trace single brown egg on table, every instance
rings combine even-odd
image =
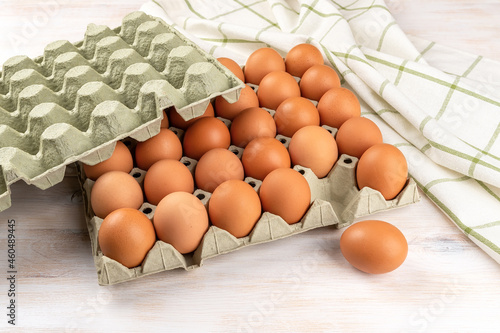
[[[244,69],[244,73],[247,84],[248,83],[259,85],[263,77],[270,73],[274,71],[286,71],[285,63],[282,56],[275,50],[271,48],[265,48],[261,48],[253,52],[248,58],[245,65]]]
[[[144,180],[144,192],[148,202],[156,206],[164,197],[173,192],[181,191],[189,193],[193,193],[194,189],[194,180],[191,172],[183,163],[177,160],[169,159],[165,159],[154,163],[147,171]]]
[[[186,131],[184,135],[183,144],[185,155],[191,158],[198,160],[208,151],[215,148],[222,148],[227,149],[230,145],[230,133],[228,127],[220,119],[214,118],[201,118],[192,124]]]
[[[177,135],[172,131],[170,129],[162,128],[158,134],[145,141],[138,143],[135,150],[135,159],[138,167],[143,170],[148,170],[151,165],[160,160],[165,159],[173,159],[180,160],[183,153],[182,145]]]
[[[320,65],[315,65],[309,68],[303,75],[299,83],[300,88],[302,96],[316,101],[319,101],[324,94],[329,90],[333,88],[340,88],[341,84],[340,80],[335,70],[327,65],[322,64]]]
[[[244,110],[237,116],[233,120],[230,128],[231,140],[232,144],[243,148],[252,140],[258,137],[267,137],[274,138],[276,135],[276,123],[270,113],[263,109],[258,107],[253,107]]]
[[[407,240],[399,229],[393,225],[384,221],[372,220],[367,220],[358,222],[348,227],[343,233],[340,239],[340,248],[343,255],[348,262],[356,268],[364,272],[372,274],[381,274],[390,272],[396,269],[405,261],[408,251],[408,247]]]
[[[262,79],[257,92],[258,99],[261,107],[265,107],[274,110],[286,99],[292,97],[300,97],[300,89],[296,80],[287,72],[277,72],[272,72],[268,74]]]
[[[91,179],[95,180],[105,173],[111,171],[122,171],[128,173],[132,170],[133,166],[133,161],[132,154],[123,142],[117,141],[113,152],[110,158],[94,165],[83,164],[83,169],[86,176]]]
[[[300,221],[309,208],[311,197],[311,191],[307,181],[298,171],[287,168],[279,168],[269,173],[262,182],[259,193],[262,204],[263,210],[282,217],[284,221],[289,224],[293,224]]]
[[[109,171],[98,178],[94,184],[91,191],[91,206],[95,215],[101,218],[105,218],[108,214],[117,209],[122,208],[129,208],[138,209],[143,203],[143,192],[138,182],[129,174],[122,171]]]
[[[136,209],[128,208],[120,208],[110,213],[103,221],[99,229],[98,236],[98,242],[103,255],[116,261],[128,268],[138,267],[141,264],[150,250],[154,245],[156,241],[156,234],[152,223],[143,213]]]
[[[280,134],[288,137],[292,137],[296,131],[303,127],[311,125],[319,126],[320,122],[320,118],[319,113],[315,105],[308,99],[301,97],[291,97],[284,100],[278,107],[275,112],[274,119],[276,123],[277,131]]]
[[[386,200],[391,200],[395,198],[404,187],[406,183],[408,175],[408,167],[405,157],[399,149],[389,144],[381,143],[383,144],[377,144],[367,149],[359,159],[356,170],[356,177],[359,190],[365,187],[369,187],[380,192]]]
[[[209,222],[207,210],[203,204],[197,197],[192,194],[184,192],[175,192],[170,194],[161,200],[156,209],[153,219],[154,226],[157,235],[160,240],[171,245],[182,254],[193,252],[200,244],[209,227]]]
[[[305,44],[299,44],[290,49],[285,58],[285,64],[287,72],[294,76],[301,77],[311,66],[316,65],[321,65],[324,63],[322,55],[319,49],[312,45],[304,43]]]
[[[261,212],[261,204],[258,193],[247,183],[241,180],[228,180],[219,185],[215,190],[212,195],[209,202],[209,215],[211,223],[217,227],[225,230],[237,238],[244,237],[248,235],[260,218]]]
[[[298,130],[291,139],[289,145],[289,152],[291,159],[293,165],[299,165],[311,169],[318,178],[323,178],[328,174],[337,160],[338,156],[338,152],[337,145],[333,136],[329,131],[319,126],[307,126]]]
[[[242,158],[242,162],[245,171],[245,175],[251,177],[262,180],[272,171],[279,168],[290,168],[291,162],[288,151],[284,145],[278,140],[274,138],[260,137],[261,138],[256,138],[249,142],[243,152]]]
[[[183,119],[181,115],[177,112],[175,108],[170,108],[169,113],[170,122],[171,126],[184,130],[185,130],[193,123],[197,120],[204,117],[214,117],[215,112],[213,106],[210,102],[203,114],[197,117],[191,119],[187,121]]]
[[[237,77],[242,81],[245,82],[245,77],[242,68],[233,60],[229,58],[223,57],[216,58],[221,64],[227,68]]]
[[[383,139],[381,131],[375,123],[369,119],[364,117],[354,117],[344,122],[340,127],[336,135],[336,139],[340,155],[341,154],[345,154],[359,158],[360,158],[365,151],[373,145],[383,143]]]
[[[360,103],[354,93],[348,89],[341,87],[339,88],[333,88],[327,91],[320,99],[317,106],[320,116],[320,121],[321,125],[327,125],[338,129],[347,120],[354,117],[360,117],[361,113]]]
[[[195,173],[195,178],[197,187],[208,192],[213,192],[219,185],[227,180],[233,179],[242,180],[244,179],[244,171],[243,166],[239,158],[232,151],[222,148],[216,148],[207,152],[201,157],[196,166]]]
[[[215,111],[217,116],[231,120],[232,120],[241,112],[245,109],[252,107],[259,107],[259,101],[257,96],[254,90],[250,86],[246,85],[241,91],[239,98],[236,102],[232,103],[227,102],[224,97],[220,96],[216,97],[215,102]]]

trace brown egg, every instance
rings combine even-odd
[[[320,117],[317,109],[311,101],[302,97],[290,97],[283,101],[278,107],[274,116],[278,133],[288,137],[292,137],[296,131],[303,127],[310,125],[314,125],[318,126],[320,123]]]
[[[209,103],[205,111],[201,116],[191,119],[187,121],[183,119],[179,113],[173,107],[169,110],[169,114],[171,125],[172,126],[180,129],[185,130],[193,123],[197,120],[204,117],[214,117],[214,109],[211,103]]]
[[[244,148],[252,139],[259,137],[267,137],[274,138],[276,135],[276,124],[272,116],[264,109],[258,107],[254,107],[243,110],[232,122],[230,129],[231,138],[232,144]]]
[[[109,171],[122,171],[128,173],[132,170],[133,166],[133,160],[132,155],[129,150],[123,142],[117,141],[114,150],[110,158],[92,166],[83,163],[83,169],[87,178],[95,180],[103,174]]]
[[[260,137],[249,142],[243,152],[242,161],[246,175],[257,179],[262,180],[272,171],[279,168],[290,168],[290,157],[288,151],[280,141],[274,138]]]
[[[276,71],[285,71],[285,63],[282,56],[278,52],[273,49],[269,48],[260,48],[252,53],[248,58],[245,65],[244,69],[244,73],[246,82],[251,83],[258,85],[261,81],[264,76],[271,72]]]
[[[298,130],[291,139],[289,145],[289,153],[291,158],[292,164],[310,168],[318,178],[323,178],[328,174],[337,160],[338,154],[337,145],[334,138],[330,132],[319,126],[307,126]]]
[[[160,126],[162,128],[167,128],[168,130],[169,126],[169,120],[166,112],[165,110],[161,113],[163,113],[163,117],[161,121]]]
[[[345,230],[340,239],[340,248],[343,255],[348,262],[356,268],[364,272],[372,274],[381,274],[390,272],[396,269],[405,261],[408,251],[408,245],[406,239],[400,230],[391,224],[383,221],[373,220],[367,220],[353,224]]]
[[[173,192],[181,191],[189,193],[193,193],[194,189],[194,182],[193,177],[189,169],[184,164],[177,160],[169,159],[164,159],[153,164],[146,173],[144,180],[144,191],[148,202],[156,206],[164,197]]]
[[[406,182],[408,175],[408,169],[406,159],[399,149],[389,144],[382,143],[374,145],[366,150],[358,161],[356,172],[357,182],[359,188],[369,187],[378,191],[383,195],[386,200],[390,200],[396,197],[403,188]]]
[[[319,101],[324,94],[329,90],[333,88],[340,88],[341,86],[340,80],[335,70],[327,65],[322,64],[320,65],[315,65],[309,68],[303,75],[300,81],[300,88],[302,96],[316,101]]]
[[[216,97],[215,102],[215,109],[217,116],[231,120],[233,120],[239,113],[245,109],[252,107],[259,107],[259,101],[256,94],[250,86],[246,85],[241,91],[238,101],[231,103],[228,102],[221,96]]]
[[[275,110],[287,98],[300,96],[300,89],[297,82],[289,73],[280,71],[268,73],[261,81],[257,91],[257,95],[259,100],[260,106]]]
[[[261,203],[258,195],[252,186],[241,180],[227,180],[216,188],[211,197],[209,203],[209,215],[211,223],[217,227],[225,230],[234,236],[238,238],[247,236],[252,230],[259,219],[261,214]]]
[[[152,223],[144,214],[136,209],[128,208],[121,208],[112,212],[103,220],[98,233],[98,240],[100,249],[105,256],[114,260],[129,268],[137,267],[141,264],[149,251],[154,245],[156,241],[155,231]]]
[[[310,44],[298,44],[291,49],[287,54],[285,58],[286,71],[292,75],[300,77],[304,74],[304,72],[314,65],[321,65],[324,63],[322,54],[319,49],[314,46]]]
[[[338,129],[347,120],[354,117],[359,117],[361,113],[360,103],[354,93],[347,89],[342,87],[340,88],[333,88],[327,91],[321,98],[317,106],[320,116],[320,121],[321,125],[327,125]]]
[[[336,139],[340,155],[341,154],[346,154],[360,158],[367,149],[376,144],[383,143],[382,133],[376,124],[369,119],[362,117],[355,117],[345,121],[339,129],[336,135]]]
[[[137,165],[140,169],[147,170],[151,165],[160,160],[165,159],[173,159],[180,160],[183,154],[181,142],[175,133],[168,129],[162,128],[158,134],[143,142],[138,143],[135,150],[135,158]]]
[[[209,227],[209,223],[207,211],[204,205],[197,197],[192,194],[184,192],[174,192],[162,199],[156,208],[153,220],[154,226],[159,239],[164,242],[172,245],[178,251],[182,254],[193,252],[198,247]]]
[[[234,60],[224,57],[220,57],[216,59],[221,63],[221,64],[227,68],[237,77],[242,81],[245,82],[245,79],[244,74],[242,69]]]
[[[185,155],[191,158],[198,160],[208,151],[215,148],[222,148],[227,149],[230,144],[230,133],[228,128],[220,119],[214,118],[201,118],[192,124],[187,130],[184,135],[183,144]]]
[[[213,192],[216,187],[227,180],[233,179],[242,180],[244,179],[244,171],[243,166],[239,158],[232,152],[226,149],[220,148],[215,148],[204,154],[197,163],[195,171],[195,178],[197,187],[208,192]]]
[[[269,173],[263,181],[260,190],[260,197],[262,204],[263,210],[282,217],[289,225],[300,221],[308,209],[311,201],[311,193],[309,185],[305,178],[301,174],[295,170],[287,168],[280,168]]]
[[[122,171],[109,171],[98,178],[92,188],[91,193],[91,205],[95,215],[101,218],[105,218],[108,214],[117,209],[122,208],[130,208],[137,209],[143,204],[143,195],[142,190],[138,182],[130,175]]]

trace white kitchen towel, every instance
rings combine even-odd
[[[376,122],[382,131],[385,141],[398,147],[406,156],[411,174],[425,194],[439,206],[463,232],[500,264],[500,63],[479,56],[468,54],[430,42],[406,36],[399,27],[382,0],[308,0],[257,0],[251,1],[155,0],[145,4],[141,10],[163,19],[216,57],[225,56],[233,59],[242,65],[252,52],[261,47],[272,47],[283,55],[298,43],[310,43],[322,50],[326,62],[336,68],[342,79],[342,84],[357,93],[362,102],[362,115]]]

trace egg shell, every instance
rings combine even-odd
[[[169,119],[167,114],[165,110],[163,110],[162,114],[162,118],[160,124],[160,128],[169,128],[170,124],[169,123]]]
[[[285,64],[287,72],[294,76],[301,77],[311,66],[323,64],[323,57],[319,49],[312,45],[304,43],[305,44],[299,44],[290,49],[285,58]]]
[[[282,56],[275,50],[271,48],[259,48],[251,54],[247,59],[245,64],[244,71],[245,78],[247,83],[260,84],[261,80],[265,76],[269,73],[275,71],[286,71],[285,63]]]
[[[300,97],[300,88],[295,78],[286,72],[277,71],[267,74],[261,81],[257,91],[257,95],[259,100],[260,106],[271,109],[276,110],[281,103],[288,98],[293,97]]]
[[[320,118],[319,113],[315,105],[308,99],[298,96],[300,97],[291,97],[284,100],[278,107],[274,115],[274,119],[276,124],[277,132],[282,135],[292,137],[296,131],[303,127],[310,125],[315,125],[319,126],[320,122]]]
[[[209,227],[208,215],[205,206],[197,197],[192,194],[184,192],[175,192],[168,195],[162,199],[156,208],[153,220],[154,226],[159,239],[166,243],[170,244],[178,251],[182,254],[193,252],[199,245]]]
[[[135,159],[138,167],[144,170],[148,170],[151,165],[160,160],[165,159],[173,159],[180,160],[183,154],[182,145],[177,135],[172,130],[164,128],[161,128],[159,133],[146,141],[137,143],[135,151]]]
[[[290,168],[291,162],[289,154],[287,149],[281,142],[274,138],[261,137],[254,139],[248,143],[243,152],[242,161],[246,175],[257,179],[262,180],[272,171],[279,168]]]
[[[322,64],[318,64],[311,67],[303,74],[299,83],[300,88],[302,96],[312,100],[319,101],[324,94],[329,90],[333,88],[341,88],[341,83],[339,77],[334,69],[326,65]]]
[[[122,171],[127,173],[131,171],[133,167],[133,159],[132,155],[129,150],[123,142],[117,141],[113,152],[110,158],[94,165],[83,164],[83,168],[86,175],[89,179],[95,180],[103,174],[110,171]]]
[[[128,208],[120,208],[109,214],[103,221],[99,229],[98,238],[99,246],[103,254],[129,268],[139,266],[155,243],[156,239],[155,231],[151,222],[144,214],[136,209]]]
[[[353,92],[346,88],[341,87],[339,88],[333,88],[327,91],[320,99],[317,106],[320,116],[320,121],[321,125],[327,125],[338,129],[347,120],[354,117],[360,117],[361,113],[360,103]]]
[[[346,154],[360,158],[365,151],[373,145],[383,143],[383,139],[381,131],[375,123],[369,119],[364,117],[354,117],[344,122],[337,131],[336,139],[340,155],[341,154]]]
[[[170,108],[169,113],[169,115],[171,126],[184,130],[185,130],[193,123],[197,120],[204,117],[214,117],[215,113],[213,106],[211,103],[209,103],[203,114],[197,117],[191,119],[187,121],[183,119],[181,115],[177,112],[175,108]]]
[[[201,157],[196,166],[195,173],[195,178],[197,187],[211,193],[221,184],[226,181],[231,179],[242,180],[244,179],[244,171],[243,166],[239,158],[234,153],[229,150],[221,148],[216,148],[207,152]]]
[[[224,57],[220,57],[216,59],[221,63],[221,64],[227,68],[237,77],[242,81],[245,82],[245,77],[242,69],[234,60]]]
[[[275,121],[268,111],[258,107],[253,107],[244,110],[232,121],[230,129],[231,139],[232,144],[243,148],[252,140],[258,137],[267,137],[274,138],[276,135],[276,125]]]
[[[261,214],[261,203],[259,197],[254,188],[247,183],[241,180],[227,180],[218,186],[213,193],[208,203],[210,222],[217,227],[226,230],[234,236],[238,238],[247,236],[252,230],[259,219]]]
[[[374,145],[365,151],[359,160],[356,171],[356,177],[359,190],[365,187],[369,187],[378,191],[383,195],[386,200],[391,200],[397,196],[406,184],[408,173],[408,168],[406,160],[404,156],[399,149],[389,144],[382,143]]]
[[[262,204],[263,210],[279,216],[290,225],[300,221],[308,209],[311,201],[311,191],[307,181],[298,171],[287,168],[279,168],[269,173],[263,180],[259,193]]]
[[[343,233],[340,239],[340,248],[343,255],[348,262],[356,268],[364,272],[374,274],[381,274],[390,272],[396,269],[405,261],[408,251],[408,245],[406,239],[403,234],[398,228],[391,224],[383,221],[373,220],[368,220],[355,223],[346,229]]]
[[[233,120],[239,113],[248,108],[255,107],[259,107],[259,101],[257,96],[255,92],[249,85],[245,85],[245,87],[241,90],[239,98],[236,102],[232,103],[227,102],[224,98],[220,96],[215,99],[215,111],[217,116],[231,120]]]
[[[219,119],[206,117],[208,118],[202,118],[193,123],[185,132],[183,142],[183,146],[185,155],[191,158],[198,160],[208,151],[215,148],[222,148],[227,149],[230,145],[231,142],[229,129],[224,122]]]

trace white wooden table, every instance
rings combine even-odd
[[[500,266],[473,244],[423,195],[420,203],[402,209],[376,214],[373,218],[389,221],[401,229],[409,242],[409,255],[404,265],[390,274],[374,276],[361,273],[348,264],[339,251],[339,238],[343,231],[332,228],[318,229],[282,240],[247,248],[208,260],[202,268],[188,272],[181,270],[169,271],[115,286],[100,287],[97,283],[77,180],[70,172],[63,182],[44,192],[18,181],[11,187],[13,206],[0,215],[0,331],[9,331],[13,327],[7,324],[7,219],[16,219],[17,273],[17,328],[24,332],[33,331],[148,331],[275,332],[442,332],[446,331],[463,332],[497,331],[500,327]],[[16,54],[41,55],[45,44],[58,39],[80,40],[88,23],[93,22],[114,27],[120,24],[121,16],[140,7],[142,0],[108,0],[67,1],[1,0],[0,5],[0,63]],[[445,0],[421,1],[400,0],[387,2],[404,31],[467,51],[500,60],[499,24],[500,1]]]

